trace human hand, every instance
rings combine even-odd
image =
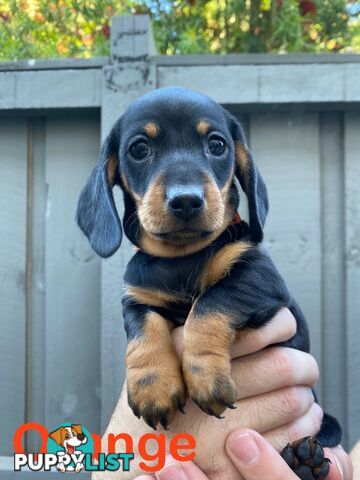
[[[225,441],[229,433],[237,427],[250,428],[260,432],[277,450],[281,450],[287,443],[306,436],[315,434],[319,430],[322,418],[322,409],[315,403],[310,387],[316,383],[318,376],[318,369],[315,360],[308,354],[292,349],[280,347],[264,348],[270,345],[288,340],[296,333],[296,322],[289,310],[283,309],[262,329],[245,331],[238,337],[232,348],[232,375],[236,385],[238,394],[237,409],[225,411],[225,419],[221,420],[205,415],[190,399],[185,406],[186,415],[178,414],[166,432],[160,429],[169,438],[180,432],[185,432],[194,436],[197,442],[196,453],[197,465],[212,479],[238,479],[238,473],[224,450]],[[143,421],[136,418],[127,404],[125,388],[104,437],[104,450],[107,451],[106,440],[108,433],[127,432],[133,437],[135,449],[135,459],[139,457],[136,447],[138,438],[146,433],[154,433]],[[181,356],[183,328],[176,328],[174,332],[174,340],[179,354]],[[122,472],[121,479],[132,479],[141,472],[135,460],[132,463],[131,473]],[[116,478],[117,474],[105,473],[100,478]]]
[[[299,480],[281,457],[274,449],[260,434],[248,429],[235,429],[228,437],[226,441],[226,451],[236,470],[238,480]],[[168,455],[164,468],[160,471],[156,473],[156,480],[209,480],[209,477],[203,473],[195,463],[191,462],[178,462]],[[350,458],[340,446],[333,449],[325,449],[326,455],[331,461],[330,472],[325,480],[352,480],[353,476],[352,467]],[[137,480],[148,480],[151,478],[143,475],[135,479]],[[225,480],[229,477],[216,477]]]

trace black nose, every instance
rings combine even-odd
[[[199,188],[184,188],[180,189],[171,189],[168,193],[168,203],[169,207],[174,214],[178,217],[184,220],[189,220],[198,215],[204,206],[204,198],[203,191]]]
[[[85,437],[85,435],[83,434],[77,434],[77,436],[78,440],[83,441]]]

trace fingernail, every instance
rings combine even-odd
[[[240,435],[233,440],[230,446],[230,448],[233,453],[242,463],[246,464],[250,464],[255,462],[259,456],[260,453],[254,436],[248,433]]]
[[[336,464],[338,471],[340,475],[340,479],[344,479],[344,473],[343,466],[339,460],[338,456],[342,449],[342,448],[343,447],[339,446],[338,447],[328,450],[330,449],[325,449],[325,453],[326,457],[330,460],[331,463]]]
[[[160,471],[157,475],[158,480],[189,480],[182,467],[179,463],[174,462],[167,465]]]
[[[337,456],[333,457],[334,459],[340,474],[340,478],[342,479],[344,478],[344,474],[342,466],[339,462],[337,458],[335,457]]]

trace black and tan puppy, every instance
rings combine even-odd
[[[166,429],[177,409],[183,411],[187,393],[204,412],[220,418],[225,409],[235,407],[236,393],[230,367],[230,346],[238,333],[245,329],[262,327],[283,307],[288,307],[297,320],[297,334],[284,345],[305,351],[309,350],[308,330],[303,316],[270,258],[261,246],[268,205],[266,188],[248,149],[239,123],[223,108],[207,97],[182,88],[175,87],[156,90],[138,99],[115,124],[103,145],[99,162],[80,196],[77,214],[78,223],[96,252],[103,257],[109,257],[119,248],[122,238],[122,227],[113,199],[112,188],[119,184],[124,192],[125,212],[123,222],[125,233],[138,250],[129,263],[125,276],[126,292],[123,301],[123,311],[128,338],[127,361],[127,383],[129,403],[135,413],[153,427],[160,423]],[[318,441],[327,446],[335,446],[340,442],[341,430],[336,420],[326,414],[317,439],[306,439],[286,448],[282,455],[302,479],[325,478],[329,466]],[[182,365],[175,352],[171,337],[171,329],[184,324],[184,349]],[[249,223],[242,222],[237,212],[239,200],[235,177],[248,198]]]

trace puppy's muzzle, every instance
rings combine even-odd
[[[178,187],[169,189],[167,193],[167,205],[172,214],[181,219],[187,221],[192,219],[198,215],[204,207],[204,191],[199,187]]]

